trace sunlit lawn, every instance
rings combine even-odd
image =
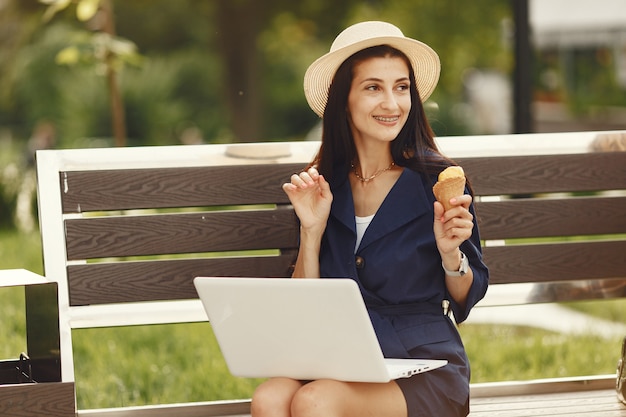
[[[120,406],[243,398],[248,398],[259,381],[230,377],[222,358],[208,323],[187,324],[77,330],[73,333],[74,342],[78,407],[82,409]],[[498,325],[479,325],[473,324],[460,327],[472,365],[473,382],[497,381],[614,373],[621,342],[620,338],[606,339],[594,336],[567,336],[527,327]],[[23,289],[18,288],[0,288],[0,359],[14,358],[27,348],[24,333]],[[0,269],[22,268],[42,273],[39,238],[37,234],[25,235],[3,232],[0,236]],[[607,319],[626,316],[626,299],[578,304],[572,306]]]

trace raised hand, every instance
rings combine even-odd
[[[305,229],[320,229],[324,231],[330,211],[331,205],[333,198],[329,183],[319,173],[316,168],[312,167],[306,171],[292,175],[289,183],[285,183],[282,188],[288,196],[300,221],[301,227]]]

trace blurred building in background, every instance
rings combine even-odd
[[[626,0],[529,0],[529,19],[532,43],[535,51],[535,94],[533,106],[534,130],[539,132],[554,131],[626,129]]]

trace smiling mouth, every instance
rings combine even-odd
[[[374,116],[374,119],[378,121],[390,123],[390,122],[394,122],[399,120],[399,116],[390,117]]]

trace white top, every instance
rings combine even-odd
[[[356,226],[357,240],[356,238],[355,253],[356,253],[361,241],[364,234],[367,228],[371,222],[374,217],[374,214],[369,216],[363,217],[355,216]]]

